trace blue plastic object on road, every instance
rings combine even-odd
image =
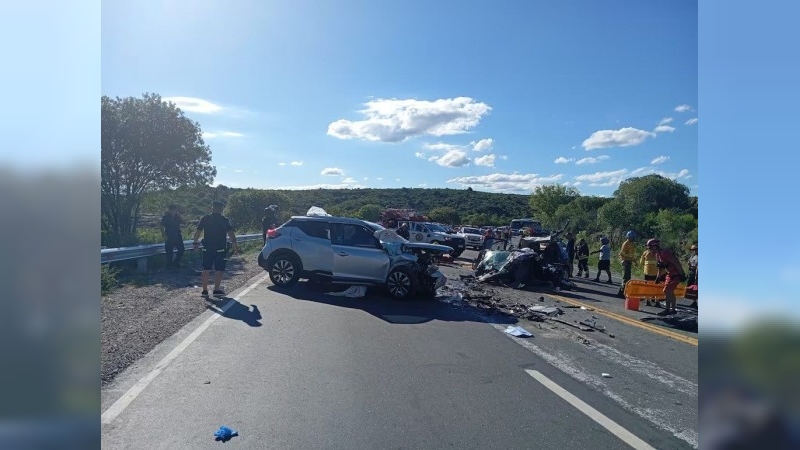
[[[235,436],[238,436],[238,432],[235,431],[226,426],[221,426],[214,434],[217,441],[225,442]]]

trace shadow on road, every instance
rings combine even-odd
[[[234,320],[240,320],[248,325],[252,327],[262,327],[260,321],[262,318],[260,311],[256,305],[250,305],[253,309],[231,298],[226,297],[219,299],[209,299],[208,309],[226,318]],[[230,301],[235,302],[224,312],[222,312],[222,307]]]
[[[309,301],[339,307],[361,310],[392,324],[420,324],[435,320],[455,322],[488,322],[503,324],[515,324],[519,321],[513,317],[500,316],[489,319],[481,317],[469,309],[452,305],[431,299],[417,298],[403,301],[390,298],[382,294],[380,289],[369,288],[365,296],[358,298],[351,298],[340,296],[326,295],[327,292],[336,292],[343,291],[348,287],[341,285],[328,285],[320,283],[302,282],[290,288],[278,288],[273,285],[268,286],[269,290],[286,295],[298,300]]]

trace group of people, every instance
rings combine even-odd
[[[691,246],[692,254],[688,261],[688,276],[682,264],[671,250],[663,248],[659,239],[653,238],[646,242],[645,249],[638,259],[638,264],[642,266],[645,281],[664,282],[665,308],[659,315],[667,315],[676,313],[677,300],[674,291],[681,282],[687,282],[689,286],[697,284],[698,249],[696,244]],[[568,276],[573,277],[573,266],[576,258],[578,265],[577,277],[589,278],[588,258],[592,254],[599,254],[595,282],[600,282],[601,274],[605,273],[607,277],[606,284],[613,284],[610,268],[612,252],[609,239],[605,237],[600,239],[601,247],[595,251],[590,251],[589,246],[585,239],[581,239],[576,243],[573,233],[567,233],[567,248],[569,261],[568,268]],[[623,280],[617,295],[624,296],[624,287],[632,277],[632,266],[637,263],[636,253],[634,241],[638,237],[634,231],[628,231],[619,252],[619,257],[622,263],[623,273]],[[695,299],[691,307],[696,307],[697,303]],[[647,306],[651,304],[650,300],[646,300]]]
[[[196,227],[193,239],[193,249],[198,249],[202,242],[202,268],[201,283],[202,287],[201,296],[208,297],[209,272],[214,269],[215,273],[213,296],[224,296],[225,294],[221,287],[222,277],[226,267],[226,263],[229,250],[235,253],[237,249],[236,237],[229,219],[223,215],[224,203],[217,200],[212,203],[212,213],[202,216]],[[178,211],[177,205],[169,205],[168,210],[162,218],[160,226],[165,245],[167,268],[180,268],[182,257],[185,251],[181,228],[183,221]],[[230,250],[227,241],[228,237],[231,242]]]

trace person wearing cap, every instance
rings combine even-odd
[[[269,229],[275,228],[275,212],[277,209],[277,205],[271,205],[264,209],[264,215],[262,219],[262,237],[264,245],[265,245],[267,237],[267,233]]]
[[[619,255],[622,264],[623,272],[623,279],[618,295],[624,297],[624,289],[627,283],[631,278],[631,269],[635,259],[635,248],[634,241],[636,236],[634,231],[628,231],[626,234],[626,239],[623,243],[620,250]]]
[[[600,282],[600,278],[601,272],[605,271],[608,276],[607,284],[613,284],[612,277],[610,270],[611,249],[609,245],[610,240],[604,236],[601,240],[601,248],[598,250],[590,253],[598,253],[599,257],[597,269],[598,270],[596,278],[593,280],[596,282]]]
[[[644,280],[655,282],[659,277],[662,271],[657,265],[657,259],[655,251],[647,247],[642,254],[639,263],[643,269]],[[651,307],[651,301],[654,306],[659,306],[660,302],[655,299],[646,298],[646,305]]]
[[[665,307],[664,311],[659,312],[658,315],[671,315],[677,313],[677,299],[674,292],[679,283],[687,280],[685,272],[681,264],[678,259],[671,250],[661,248],[660,240],[654,238],[647,241],[646,247],[654,251],[656,255],[657,265],[660,268],[665,269],[664,283],[665,283],[663,291],[665,295]]]
[[[229,219],[222,214],[224,203],[217,200],[212,203],[212,213],[201,217],[194,235],[194,249],[198,248],[201,234],[203,234],[203,254],[202,263],[203,269],[201,279],[202,290],[201,295],[208,297],[208,281],[210,270],[215,269],[215,275],[213,295],[218,296],[226,295],[221,288],[222,275],[226,267],[227,249],[226,235],[231,241],[234,254],[237,249],[236,237]]]
[[[567,252],[568,256],[567,269],[568,277],[571,278],[573,277],[575,257],[576,255],[576,243],[574,235],[570,232],[566,233],[567,241]]]

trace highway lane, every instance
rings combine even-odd
[[[634,389],[648,378],[647,369],[660,376],[659,366],[639,366],[606,348],[606,357],[632,366],[627,373],[615,371],[613,379],[603,379],[595,369],[597,354],[594,350],[583,355],[568,338],[529,327],[535,336],[526,340],[512,338],[498,330],[508,324],[488,323],[464,310],[438,302],[415,301],[402,303],[371,295],[359,300],[328,296],[316,286],[302,283],[286,295],[274,290],[266,280],[237,298],[224,315],[205,313],[126,372],[103,392],[103,446],[109,448],[205,448],[215,444],[212,434],[223,423],[241,432],[234,445],[252,448],[436,448],[444,447],[631,448],[623,439],[642,439],[655,448],[690,448],[686,441],[641,416],[642,407],[627,408],[612,397],[615,390]],[[528,372],[541,374],[596,411],[581,410]],[[615,434],[600,424],[616,423]],[[670,414],[670,408],[651,411],[655,414]],[[685,391],[677,377],[670,380]],[[580,373],[593,375],[583,380]]]

